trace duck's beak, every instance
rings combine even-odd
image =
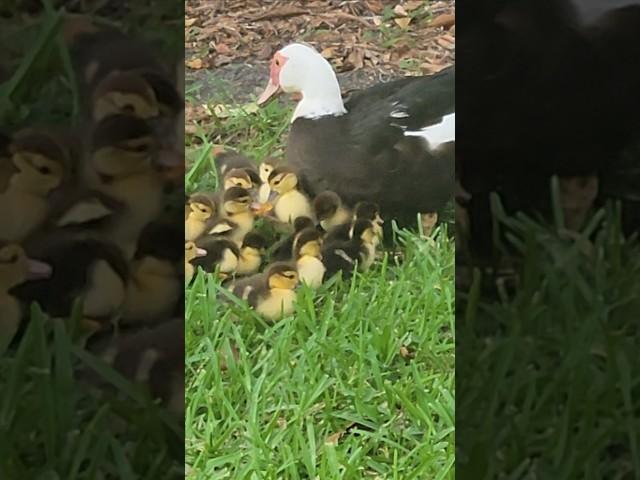
[[[27,259],[28,277],[29,280],[35,280],[49,278],[53,271],[50,265],[40,261],[28,258],[30,259]]]
[[[271,99],[281,92],[280,86],[276,85],[270,78],[268,85],[260,96],[257,101],[257,105],[261,106],[267,103]]]
[[[207,255],[207,251],[206,250],[201,248],[197,248],[196,251],[196,257],[202,257]]]

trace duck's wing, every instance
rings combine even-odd
[[[381,84],[361,92],[356,95],[345,105],[349,113],[349,130],[352,141],[366,147],[368,152],[377,152],[384,148],[391,148],[407,134],[416,134],[428,140],[430,136],[437,139],[440,144],[454,132],[455,120],[455,67],[450,67],[434,75],[401,80],[387,84]],[[442,128],[447,133],[441,133]]]

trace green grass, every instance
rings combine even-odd
[[[272,479],[454,479],[454,246],[444,227],[427,240],[417,232],[397,231],[397,240],[403,256],[387,255],[368,272],[347,283],[336,279],[325,284],[318,292],[300,289],[295,314],[270,325],[237,299],[230,305],[219,300],[230,297],[212,276],[199,275],[186,296],[186,447],[187,479],[259,478]],[[201,133],[191,139],[186,191],[217,186],[211,153],[212,144],[232,146],[258,159],[280,150],[288,132],[290,110],[276,103],[253,114],[239,109],[232,116],[201,127]]]
[[[519,288],[514,292],[503,291],[500,300],[490,300],[480,295],[481,275],[477,273],[470,293],[459,292],[457,302],[457,352],[456,363],[458,382],[457,467],[461,479],[483,478],[624,479],[640,478],[639,423],[640,374],[636,368],[640,341],[637,315],[640,310],[640,246],[635,240],[622,238],[618,210],[610,205],[595,214],[578,239],[571,240],[556,233],[563,224],[562,211],[557,207],[552,225],[535,222],[525,216],[507,217],[497,208],[501,228],[509,233],[511,246],[524,255]]]
[[[101,361],[84,350],[80,341],[73,337],[74,320],[48,321],[37,309],[32,311],[26,332],[16,347],[0,354],[0,479],[15,479],[166,479],[183,478],[183,419],[173,418],[152,401],[141,387],[130,383]],[[0,125],[10,129],[33,125],[72,125],[77,114],[77,94],[68,61],[68,52],[58,38],[62,12],[48,6],[42,14],[31,19],[1,19],[0,37],[4,45],[10,45],[12,54],[6,61],[12,74],[0,87]],[[92,387],[80,378],[79,371],[91,371],[111,386],[108,393]],[[176,37],[180,42],[169,40],[181,48],[182,29],[178,28]],[[133,23],[127,29],[140,32],[141,25]],[[143,16],[149,7],[139,4],[139,15]],[[150,24],[152,16],[143,26],[149,30]]]

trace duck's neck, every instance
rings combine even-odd
[[[306,86],[301,93],[302,97],[295,110],[291,120],[292,124],[298,118],[305,118],[312,119],[327,116],[338,116],[347,113],[343,102],[339,85],[334,72],[330,71],[328,75],[320,75],[312,80],[311,84]]]

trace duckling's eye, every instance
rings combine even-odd
[[[48,175],[51,173],[51,169],[49,167],[45,166],[40,166],[42,167],[37,167],[37,169],[40,173],[44,175]]]
[[[129,104],[125,104],[122,108],[122,111],[125,113],[131,114],[135,113],[135,108],[133,105]]]

